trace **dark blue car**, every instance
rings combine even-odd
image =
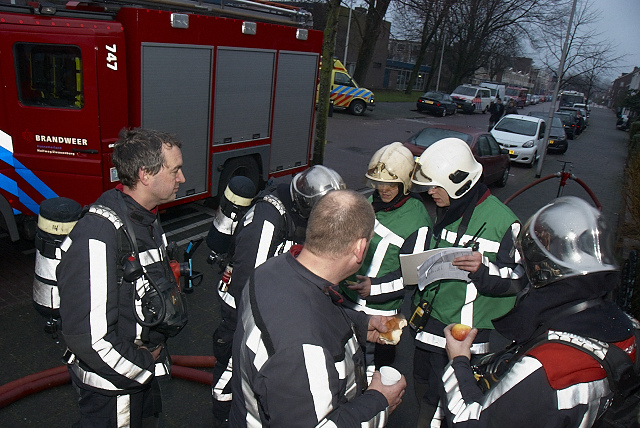
[[[427,112],[444,117],[448,114],[455,114],[457,109],[457,105],[450,95],[433,91],[429,91],[420,97],[416,104],[418,112]]]

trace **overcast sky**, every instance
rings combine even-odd
[[[623,72],[627,73],[633,71],[634,66],[640,66],[640,0],[593,0],[593,4],[601,13],[600,27],[599,29],[607,39],[611,40],[613,44],[618,46],[618,55],[625,55],[620,63],[621,69],[614,77],[618,77]]]

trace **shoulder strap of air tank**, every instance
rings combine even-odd
[[[123,269],[122,260],[127,256],[133,254],[137,254],[137,245],[135,245],[135,236],[128,235],[128,230],[120,217],[114,210],[104,205],[98,204],[94,204],[84,208],[82,216],[86,214],[91,214],[100,216],[110,221],[116,230],[116,235],[118,252],[117,259],[117,271],[118,283],[120,283],[123,276]]]

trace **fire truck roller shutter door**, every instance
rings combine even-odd
[[[160,45],[144,43],[142,47],[142,90],[141,94],[142,114],[142,126],[175,134],[182,142],[183,171],[187,182],[181,186],[176,197],[181,198],[204,193],[208,190],[208,161],[212,76],[213,49],[209,46],[183,45]]]

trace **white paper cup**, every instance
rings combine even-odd
[[[385,385],[392,385],[400,381],[402,375],[398,370],[392,367],[388,366],[380,366],[381,382]]]

